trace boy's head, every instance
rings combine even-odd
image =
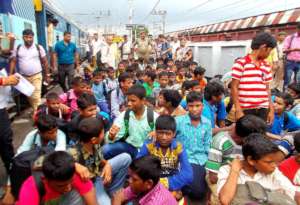
[[[125,72],[126,68],[126,66],[125,62],[121,61],[118,65],[118,70],[120,74]]]
[[[156,77],[156,75],[154,71],[147,71],[145,74],[145,78],[144,79],[146,83],[153,83],[155,81]]]
[[[274,48],[275,48],[277,44],[276,40],[270,33],[262,32],[261,32],[254,37],[251,44],[251,49],[255,51],[257,51],[257,58],[261,60],[266,59]]]
[[[59,112],[60,102],[61,104],[60,99],[58,94],[54,92],[51,92],[46,95],[46,104],[49,110],[52,112],[58,113]]]
[[[290,84],[288,87],[287,92],[295,99],[300,98],[300,83],[292,83],[294,84]]]
[[[190,118],[193,120],[200,120],[203,108],[203,102],[202,104],[203,99],[202,94],[198,92],[193,91],[188,94],[186,99],[187,101],[188,109]]]
[[[156,69],[156,73],[159,74],[167,69],[166,68],[166,67],[163,63],[162,65],[160,64],[158,65],[157,65]]]
[[[191,72],[192,71],[193,71],[197,68],[198,64],[198,63],[194,61],[192,62],[191,62],[189,67]]]
[[[161,88],[166,88],[169,82],[168,72],[166,71],[162,71],[164,72],[159,73],[158,77],[159,79],[159,83]]]
[[[157,140],[161,147],[166,148],[170,146],[175,135],[176,129],[176,122],[174,118],[172,116],[168,115],[162,115],[158,117],[155,124],[156,130],[156,134]]]
[[[174,109],[178,107],[182,99],[182,98],[178,90],[177,90],[165,89],[167,90],[162,90],[159,95],[158,104],[159,106],[166,107],[170,107],[174,108]]]
[[[141,81],[144,81],[145,72],[141,70],[138,70],[136,74],[137,79]]]
[[[118,80],[120,87],[125,94],[131,86],[132,88],[133,83],[133,79],[131,75],[129,73],[125,72],[121,74],[120,74],[118,78]]]
[[[200,84],[198,80],[192,80],[190,81],[191,91],[200,92],[202,91]]]
[[[142,157],[134,160],[130,166],[129,169],[129,185],[133,192],[137,195],[144,195],[146,194],[156,186],[159,181],[161,169],[161,164],[160,159],[154,156],[150,155],[148,156]]]
[[[80,141],[83,143],[99,144],[103,141],[104,135],[104,128],[103,121],[100,119],[92,117],[88,117],[90,118],[86,118],[81,121],[80,122],[77,131],[80,137]]]
[[[204,68],[199,66],[200,67],[196,67],[193,73],[194,73],[194,77],[195,79],[200,81],[201,80],[204,78],[204,75],[206,71]]]
[[[80,77],[78,76],[74,78],[72,82],[72,89],[73,89],[75,94],[78,96],[85,91],[86,87],[85,83],[84,85],[84,80]]]
[[[177,66],[177,73],[180,77],[184,77],[186,72],[184,67],[181,65],[179,66]]]
[[[115,71],[113,67],[108,67],[108,76],[110,79],[114,79],[115,77]]]
[[[95,70],[93,73],[93,81],[97,86],[103,79],[103,75],[99,70]]]
[[[145,102],[146,106],[154,109],[156,104],[156,99],[155,98],[151,96],[147,96],[145,99]]]
[[[97,105],[96,100],[93,94],[86,93],[82,93],[77,100],[78,110],[79,108],[80,115],[82,118],[95,117],[96,117],[97,111]]]
[[[128,107],[135,112],[136,112],[142,109],[145,104],[146,91],[144,87],[141,85],[134,85],[128,90],[127,95],[128,103]]]
[[[274,103],[274,110],[276,114],[280,115],[285,111],[287,110],[293,105],[294,101],[292,97],[292,96],[287,93],[282,93],[278,92],[277,94],[276,92]]]
[[[265,134],[267,130],[267,125],[265,121],[258,117],[254,115],[246,115],[237,120],[235,127],[235,133],[231,135],[236,144],[241,145],[243,144],[243,140],[251,134],[254,133],[258,133]]]
[[[164,60],[161,58],[157,58],[157,65],[163,65],[164,64]]]
[[[35,124],[42,139],[47,142],[50,141],[56,141],[57,133],[58,128],[56,120],[53,116],[46,114],[39,113]]]
[[[253,133],[246,138],[242,147],[242,151],[245,161],[257,171],[264,174],[271,174],[275,169],[277,165],[276,153],[279,152],[278,146],[266,138],[263,134],[257,133]]]
[[[172,85],[176,83],[176,73],[174,72],[168,72],[169,85],[170,84]]]
[[[174,64],[174,60],[170,59],[168,59],[167,64],[167,65],[170,69]]]
[[[47,156],[43,162],[42,169],[45,179],[48,183],[49,187],[57,192],[61,194],[69,193],[72,189],[73,178],[75,171],[75,163],[73,157],[68,154],[67,152],[61,151],[56,151]]]
[[[205,88],[204,92],[204,96],[205,100],[214,104],[219,103],[220,103],[222,99],[225,92],[224,86],[220,83],[215,81],[213,82],[209,82]]]

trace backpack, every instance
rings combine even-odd
[[[105,86],[102,86],[106,89],[104,89],[107,94],[106,95],[106,102],[107,100],[108,107],[111,113],[111,95],[114,90],[116,90],[117,98],[119,98],[120,94],[120,88],[118,87],[115,89],[109,90],[111,91],[106,92],[107,90]]]
[[[244,184],[238,184],[236,193],[231,203],[231,205],[243,205],[247,204],[266,205],[296,205],[295,201],[285,194],[267,189],[260,185],[259,183],[249,181]]]
[[[39,157],[42,157],[54,151],[53,148],[47,147],[40,147],[35,144],[33,144],[31,150],[23,152],[13,158],[12,163],[10,176],[11,184],[11,189],[12,193],[16,200],[17,198],[18,200],[19,192],[23,183],[28,177],[32,175],[33,171],[33,166],[38,159],[43,159]],[[35,143],[36,139],[38,132],[36,132],[34,136],[34,141]]]
[[[123,141],[127,141],[126,140],[129,136],[129,124],[130,114],[131,110],[129,109],[127,110],[126,111],[124,117],[125,132],[124,136],[119,140]],[[151,108],[147,107],[147,118],[148,124],[152,132],[154,129],[154,110]]]

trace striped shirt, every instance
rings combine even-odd
[[[206,163],[206,169],[217,174],[220,168],[220,167],[227,164],[231,161],[238,156],[242,159],[242,151],[241,146],[237,145],[233,140],[228,132],[221,132],[214,136],[212,141],[208,156],[208,160]]]
[[[260,62],[260,66],[256,66],[252,61],[249,55],[248,55],[243,58],[237,60],[233,66],[232,71],[232,78],[238,80],[239,80],[238,95],[240,105],[242,109],[265,108],[269,108],[269,100],[267,86],[272,80],[271,67],[264,61]]]

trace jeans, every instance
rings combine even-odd
[[[114,193],[122,188],[126,179],[128,168],[131,162],[131,158],[129,154],[125,153],[116,156],[109,160],[108,161],[110,164],[112,168],[112,181],[110,185],[106,187],[103,186],[103,182],[101,177],[97,177],[95,182],[94,182],[98,204],[108,205],[112,204],[109,196],[112,196]]]
[[[73,64],[68,64],[70,65],[64,64],[60,64],[58,67],[58,73],[59,83],[64,92],[66,92],[71,88],[71,84],[73,80],[75,73],[75,65]],[[66,78],[68,78],[68,89],[66,86]]]
[[[206,195],[207,190],[207,186],[206,179],[205,180],[206,173],[205,166],[198,165],[194,164],[191,164],[193,171],[193,177],[194,179],[192,183],[182,188],[182,191],[184,195],[188,195],[190,198],[195,199],[203,199]],[[195,180],[196,179],[198,180]]]
[[[126,142],[118,141],[116,142],[104,145],[102,150],[103,152],[104,158],[108,160],[122,153],[126,153],[130,154],[131,158],[134,160],[138,152],[137,148],[136,148]]]
[[[4,163],[7,172],[9,175],[10,170],[10,166],[14,155],[14,149],[12,143],[13,132],[12,131],[8,114],[5,108],[1,109],[0,110],[0,153],[2,160]]]
[[[284,86],[287,87],[291,82],[292,84],[292,82],[291,78],[293,73],[294,73],[296,81],[296,82],[300,82],[300,73],[298,72],[300,68],[300,62],[298,62],[287,60],[286,63],[285,67],[285,71]]]

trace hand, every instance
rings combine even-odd
[[[231,169],[231,171],[238,173],[241,171],[242,167],[243,167],[242,162],[238,156],[237,158],[236,158],[230,163]]]
[[[208,178],[211,184],[216,184],[218,180],[218,176],[217,173],[214,173],[209,171]]]
[[[70,108],[66,105],[61,103],[59,107],[60,107],[60,108],[64,114],[68,113],[70,110]]]
[[[148,135],[150,139],[153,139],[153,141],[156,141],[156,132],[155,131],[151,131]]]
[[[116,136],[120,129],[118,126],[114,125],[110,128],[109,133],[109,138],[110,140],[114,140],[115,136]]]
[[[6,190],[6,192],[2,200],[2,205],[14,205],[15,203],[15,199],[11,192],[11,188],[9,186]]]
[[[236,120],[237,120],[244,116],[244,114],[242,110],[243,109],[240,109],[236,110],[236,114],[235,112],[236,116]]]
[[[119,190],[113,194],[112,199],[112,205],[120,205],[126,200],[124,195],[124,191],[125,190],[121,189]]]
[[[19,82],[19,77],[15,75],[11,75],[3,79],[3,85],[17,85]]]
[[[101,176],[103,180],[103,184],[106,185],[110,184],[112,180],[112,168],[110,164],[108,163],[110,162],[107,162],[104,167],[102,171],[102,172]]]
[[[270,110],[267,117],[267,124],[269,125],[273,124],[274,118],[274,111],[275,110],[271,109]]]
[[[89,168],[87,168],[84,166],[78,163],[75,163],[75,170],[76,172],[80,177],[83,181],[87,181],[89,180],[91,175],[88,169]]]
[[[175,199],[178,201],[182,199],[183,195],[181,191],[174,191],[172,192],[171,192]]]

